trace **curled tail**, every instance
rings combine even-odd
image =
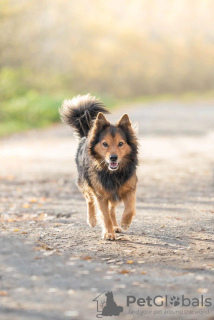
[[[110,113],[101,102],[97,99],[89,94],[86,95],[82,96],[79,95],[71,100],[65,100],[62,105],[59,111],[62,121],[71,126],[80,138],[87,136],[89,131],[91,128],[96,117],[99,112],[106,113]]]

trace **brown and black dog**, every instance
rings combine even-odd
[[[135,214],[136,190],[137,181],[136,170],[138,163],[138,144],[135,132],[130,122],[128,115],[125,113],[115,125],[110,124],[103,113],[109,113],[101,102],[88,94],[84,96],[78,96],[70,100],[65,100],[62,105],[60,112],[62,120],[73,128],[77,134],[80,140],[76,156],[76,161],[78,172],[78,186],[85,197],[87,204],[87,221],[91,227],[95,227],[97,220],[97,208],[101,213],[103,224],[103,239],[115,240],[115,232],[120,232],[128,229]],[[121,228],[117,222],[115,212],[116,205],[123,200],[125,208],[121,220]]]

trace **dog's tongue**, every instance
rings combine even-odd
[[[117,167],[117,163],[112,163],[110,164],[112,168],[116,168]]]

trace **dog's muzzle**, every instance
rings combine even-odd
[[[118,156],[116,155],[112,155],[110,156],[109,169],[112,170],[116,170],[118,167]]]

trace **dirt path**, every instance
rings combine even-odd
[[[211,103],[199,103],[193,106],[173,103],[160,104],[156,103],[149,106],[129,106],[124,109],[133,121],[138,121],[141,142],[137,207],[137,215],[129,231],[125,233],[115,242],[104,241],[100,239],[100,227],[91,230],[86,223],[86,204],[75,184],[76,172],[74,161],[75,151],[77,144],[68,128],[60,124],[46,130],[40,130],[13,136],[0,141],[0,212],[1,216],[0,251],[0,319],[97,319],[96,301],[91,301],[104,291],[112,291],[117,304],[123,306],[123,313],[111,319],[214,319],[214,236],[213,232],[214,218],[214,163],[213,159],[214,139],[214,108]],[[126,306],[126,296],[131,295],[140,298],[168,295],[169,300],[173,294],[181,299],[182,294],[189,299],[198,298],[202,295],[206,298],[211,298],[212,307],[173,307],[169,302],[167,307],[148,306],[140,307],[135,303],[131,308]],[[114,121],[124,110],[119,110],[111,116]],[[118,209],[118,217],[122,212],[122,204]]]

